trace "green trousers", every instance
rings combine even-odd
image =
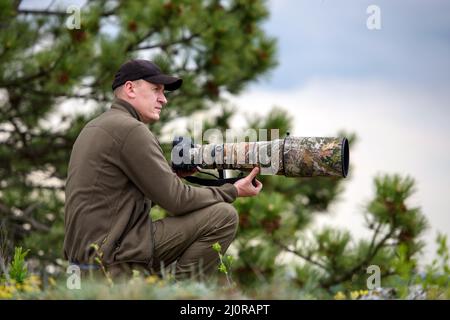
[[[238,215],[235,209],[231,204],[222,202],[187,214],[182,216],[168,217],[154,221],[154,240],[155,246],[153,262],[153,268],[155,272],[172,272],[177,279],[192,277],[197,278],[207,276],[216,271],[219,263],[219,257],[217,252],[213,250],[212,245],[217,242],[221,245],[222,255],[226,251],[234,238],[238,227]]]
[[[108,266],[107,271],[113,279],[128,279],[132,274],[133,270],[139,271],[145,274],[173,275],[177,279],[193,278],[198,279],[208,276],[217,271],[219,263],[219,257],[217,252],[213,250],[212,245],[217,242],[221,245],[221,254],[225,253],[235,236],[238,225],[238,215],[236,209],[229,203],[221,202],[181,216],[170,216],[153,222],[154,232],[154,249],[153,264],[150,271],[148,266],[136,263],[125,263]],[[90,273],[98,276],[103,279],[105,274],[100,270]]]

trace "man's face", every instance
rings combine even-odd
[[[135,108],[139,113],[144,123],[152,123],[158,121],[160,118],[160,114],[163,107],[167,102],[167,100],[164,94],[164,85],[150,83],[144,80],[141,80],[133,82],[134,90],[135,95],[132,103]]]

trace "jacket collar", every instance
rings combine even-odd
[[[131,104],[124,100],[123,99],[115,98],[112,103],[112,104],[111,108],[114,109],[122,110],[123,111],[128,112],[137,120],[142,122],[142,120],[138,112],[137,111]]]

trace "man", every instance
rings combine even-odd
[[[237,212],[231,204],[237,197],[254,196],[260,192],[262,184],[256,180],[256,187],[252,185],[252,179],[258,174],[258,168],[254,169],[249,176],[238,181],[234,184],[204,188],[185,185],[171,169],[158,142],[146,124],[157,122],[167,101],[163,90],[177,90],[181,85],[183,80],[162,73],[158,66],[147,60],[131,60],[122,65],[116,74],[112,87],[116,96],[110,109],[88,123],[80,133],[73,147],[69,164],[66,186],[64,254],[70,262],[79,265],[82,270],[104,268],[114,276],[130,273],[134,269],[152,272],[176,262],[175,271],[178,278],[212,273],[218,266],[218,255],[212,248],[212,243],[219,242],[224,253],[235,236],[238,224]],[[157,204],[169,212],[169,217],[152,222],[148,212],[153,204]],[[96,257],[101,258],[101,266],[94,263]]]

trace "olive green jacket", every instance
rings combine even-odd
[[[86,264],[92,263],[95,252],[91,245],[95,243],[99,246],[103,264],[108,266],[126,262],[144,264],[150,268],[154,245],[152,223],[149,213],[153,201],[173,215],[183,215],[219,202],[233,202],[237,196],[237,190],[231,183],[218,187],[197,187],[186,185],[171,169],[164,156],[158,141],[133,107],[124,100],[115,99],[110,109],[91,121],[83,128],[74,144],[69,163],[65,194],[65,231],[64,252],[66,259],[73,263]]]

